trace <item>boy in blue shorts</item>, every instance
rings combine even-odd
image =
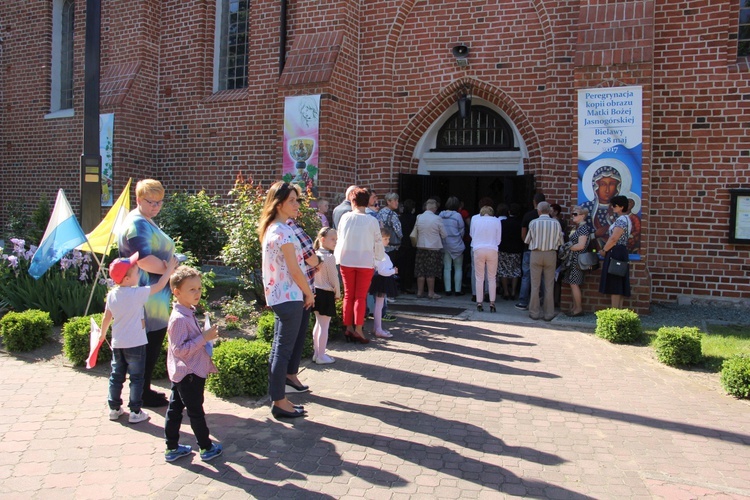
[[[155,285],[138,287],[139,275],[137,261],[139,256],[137,252],[130,257],[116,259],[110,264],[109,271],[110,277],[117,285],[108,293],[101,328],[101,338],[105,338],[108,327],[112,324],[112,357],[108,399],[109,411],[109,419],[115,421],[123,414],[121,394],[127,372],[130,376],[129,423],[134,424],[148,420],[149,416],[142,408],[142,398],[144,379],[147,338],[145,327],[144,306],[150,295],[157,293],[165,287],[171,274],[177,266],[177,260],[173,258],[166,266],[166,272]]]

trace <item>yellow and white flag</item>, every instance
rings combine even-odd
[[[87,235],[88,243],[84,243],[75,248],[79,250],[90,251],[103,255],[107,253],[112,244],[116,241],[117,235],[123,222],[130,211],[130,188],[132,179],[130,179],[117,200],[110,209],[105,217],[95,229]]]

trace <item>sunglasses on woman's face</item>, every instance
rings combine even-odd
[[[580,215],[580,214],[576,212],[572,212],[572,216],[575,216],[573,217]]]

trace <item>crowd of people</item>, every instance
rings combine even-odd
[[[367,344],[372,336],[386,340],[393,336],[382,324],[395,319],[387,310],[389,301],[400,293],[415,293],[416,297],[439,301],[435,282],[442,279],[444,295],[464,295],[464,276],[470,275],[472,300],[482,312],[486,295],[490,312],[495,312],[498,288],[504,300],[519,300],[514,307],[528,311],[532,319],[552,320],[555,313],[557,283],[569,284],[573,304],[567,315],[583,315],[581,288],[591,261],[580,257],[593,250],[596,233],[586,206],[573,206],[568,234],[560,205],[549,204],[541,192],[534,196],[534,208],[522,216],[519,204],[493,206],[493,199],[482,198],[473,217],[455,195],[447,199],[443,210],[438,196],[426,200],[419,215],[414,200],[400,201],[397,193],[386,193],[382,207],[374,190],[352,185],[346,191],[342,201],[329,213],[330,203],[319,199],[317,207],[322,226],[314,241],[297,223],[302,193],[296,184],[278,181],[268,189],[256,232],[262,245],[262,273],[265,301],[275,314],[274,337],[269,360],[269,390],[272,414],[276,419],[305,417],[307,411],[286,396],[311,390],[297,378],[310,314],[315,313],[313,362],[327,365],[336,361],[325,352],[331,320],[336,314],[336,301],[343,296],[342,318],[347,342]],[[104,337],[111,322],[113,356],[108,398],[109,418],[116,421],[123,414],[121,394],[126,372],[130,376],[129,421],[135,424],[149,419],[142,407],[168,406],[165,425],[167,462],[193,453],[191,447],[177,442],[184,409],[187,413],[204,461],[222,454],[222,444],[211,442],[203,408],[203,393],[207,376],[216,371],[211,355],[217,328],[198,324],[194,310],[201,296],[201,272],[186,266],[177,266],[174,241],[152,221],[163,205],[164,189],[159,181],[147,179],[136,184],[136,207],[127,217],[118,241],[121,256],[110,266],[110,275],[117,285],[108,294],[101,332]],[[615,219],[599,252],[603,259],[599,292],[611,295],[611,305],[620,309],[630,293],[627,244],[633,230],[627,197],[614,195],[609,203]],[[168,373],[172,384],[170,397],[151,389],[151,377],[164,337],[168,336]],[[363,330],[367,318],[374,320],[371,333]]]

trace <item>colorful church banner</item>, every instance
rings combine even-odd
[[[311,192],[313,197],[317,198],[318,190],[318,175],[319,119],[320,95],[297,96],[286,97],[284,115],[284,133],[283,180],[297,184],[305,191]]]
[[[101,171],[101,206],[108,207],[113,205],[113,171],[112,160],[113,146],[114,124],[114,113],[101,114],[99,123],[100,129],[99,147],[102,164]]]
[[[588,209],[598,242],[603,246],[608,237],[608,228],[617,219],[610,207],[611,198],[618,195],[626,196],[630,201],[631,235],[628,242],[628,248],[632,259],[637,259],[640,250],[642,185],[642,88],[638,86],[578,90],[578,204]]]

